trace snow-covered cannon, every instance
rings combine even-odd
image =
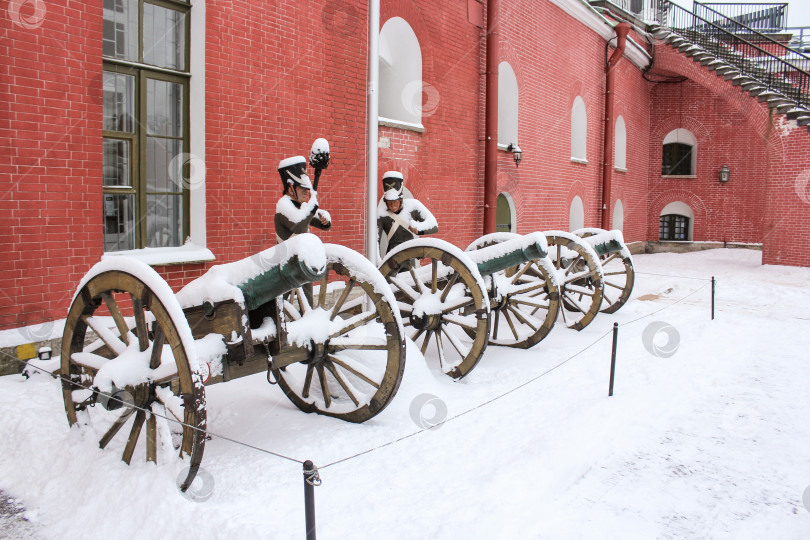
[[[513,333],[494,339],[493,343],[513,346],[528,347],[540,340],[550,330],[557,312],[557,293],[546,255],[546,243],[542,235],[532,234],[490,242],[488,238],[473,251],[464,252],[443,240],[419,238],[403,243],[386,255],[379,268],[392,286],[409,335],[420,346],[424,355],[432,341],[437,352],[441,371],[458,380],[471,371],[481,358],[490,340],[490,330],[498,331],[502,314]]]
[[[629,299],[633,289],[634,281],[634,269],[631,254],[624,241],[621,231],[617,230],[608,231],[597,228],[585,228],[573,232],[591,246],[597,254],[603,269],[603,282],[604,288],[600,312],[613,313],[622,307]]]
[[[91,427],[101,447],[114,447],[128,464],[134,457],[154,461],[186,456],[189,468],[180,488],[190,485],[202,460],[206,423],[204,385],[265,371],[299,409],[362,423],[382,411],[398,390],[404,368],[405,350],[404,332],[393,293],[375,266],[351,249],[322,243],[314,235],[303,234],[241,261],[215,266],[174,295],[168,284],[148,265],[129,257],[111,257],[95,265],[79,284],[68,314],[63,335],[61,362],[64,401],[69,424]],[[176,419],[185,425],[167,421],[164,417]]]

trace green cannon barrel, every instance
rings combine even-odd
[[[486,276],[529,261],[545,257],[548,253],[540,242],[531,242],[527,244],[523,237],[468,252],[470,256],[476,264],[481,275]]]
[[[246,309],[252,310],[281,295],[303,285],[312,283],[322,278],[326,271],[326,267],[314,268],[296,254],[282,263],[271,267],[257,276],[239,285],[244,296]]]
[[[592,245],[593,248],[600,257],[604,255],[621,251],[624,247],[622,243],[615,239],[611,239],[604,242],[600,242]]]

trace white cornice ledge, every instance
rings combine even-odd
[[[611,22],[595,10],[584,0],[548,0],[595,32],[604,39],[608,40],[616,36]],[[650,61],[650,56],[645,50],[631,39],[629,37],[627,43],[624,55],[636,66],[640,69],[646,68]]]

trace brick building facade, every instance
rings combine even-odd
[[[3,3],[0,66],[0,194],[0,284],[0,330],[63,318],[79,280],[105,253],[105,223],[129,192],[108,180],[104,141],[138,147],[144,156],[157,136],[151,115],[129,140],[104,122],[110,81],[132,77],[143,91],[133,91],[142,106],[153,98],[153,86],[182,88],[185,136],[175,139],[205,172],[204,181],[183,181],[181,234],[192,242],[183,248],[158,247],[156,268],[175,290],[214,264],[244,258],[274,243],[273,216],[281,188],[275,166],[281,158],[306,153],[316,136],[330,140],[333,159],[318,192],[322,207],[330,211],[335,225],[321,239],[363,251],[366,217],[367,2],[356,0],[257,1],[253,0],[154,1],[168,16],[153,17],[151,24],[183,12],[185,46],[176,45],[183,69],[159,67],[147,61],[151,48],[133,61],[109,57],[128,27],[109,12],[123,13],[127,0]],[[614,171],[609,215],[620,220],[628,242],[657,241],[662,210],[675,202],[691,209],[691,240],[762,243],[764,263],[810,266],[810,252],[794,239],[810,236],[810,133],[678,51],[636,28],[616,74],[615,117],[624,120],[626,163]],[[500,60],[509,64],[517,81],[517,138],[524,157],[518,168],[505,148],[499,151],[498,190],[513,200],[517,232],[570,228],[572,200],[580,198],[585,226],[600,225],[605,99],[605,54],[615,23],[579,0],[545,0],[531,5],[505,0],[501,1]],[[486,7],[476,0],[381,0],[381,27],[394,18],[404,19],[418,42],[421,66],[420,123],[382,121],[380,126],[379,171],[402,170],[408,187],[438,218],[441,238],[463,247],[482,233],[484,162]],[[684,177],[662,176],[662,142],[675,130],[686,130],[695,137],[696,168]],[[585,104],[584,159],[572,159],[572,111],[577,101]],[[153,246],[152,220],[139,208],[132,235],[137,246]],[[656,72],[685,77],[682,82],[650,82],[643,74],[652,57]],[[149,161],[140,160],[141,183],[155,182]],[[728,184],[716,180],[723,165],[731,170]]]

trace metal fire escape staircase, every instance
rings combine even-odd
[[[810,130],[810,56],[805,55],[734,19],[729,18],[706,5],[696,3],[701,15],[689,11],[669,1],[663,1],[663,23],[648,23],[648,30],[656,37],[750,94],[776,111]]]

